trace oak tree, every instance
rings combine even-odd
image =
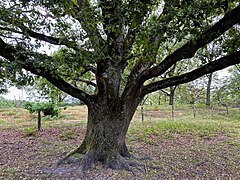
[[[138,165],[125,159],[129,157],[134,157],[127,148],[125,138],[130,123],[136,109],[145,95],[163,89],[192,81],[202,76],[235,64],[240,63],[239,38],[235,33],[239,33],[240,13],[240,6],[238,1],[214,0],[127,0],[15,0],[1,0],[0,5],[0,63],[3,70],[17,78],[27,79],[34,74],[43,77],[59,89],[70,95],[83,101],[88,106],[88,121],[86,135],[81,145],[66,156],[69,157],[75,153],[83,153],[80,170],[84,171],[99,161],[107,167],[115,169],[125,169],[130,170],[131,166]],[[226,47],[231,46],[231,51],[223,52],[222,56],[213,61],[199,66],[193,70],[169,77],[161,78],[161,75],[168,71],[174,65],[194,58],[197,51],[203,48],[208,44],[226,34],[229,34],[222,40],[228,42]],[[81,88],[83,83],[93,90],[87,91]],[[49,55],[56,50],[63,51],[58,55]],[[234,36],[230,33],[232,29],[236,29]]]

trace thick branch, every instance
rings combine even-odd
[[[215,61],[210,62],[205,65],[194,70],[188,73],[182,74],[182,75],[169,78],[156,82],[150,84],[143,87],[141,94],[141,96],[145,96],[145,95],[155,91],[159,90],[172,86],[174,86],[192,81],[204,75],[226,68],[226,67],[240,63],[240,50],[229,55],[223,57]]]
[[[65,40],[67,39],[54,38],[56,37],[49,36],[39,33],[33,31],[24,26],[18,26],[22,31],[23,32],[19,31],[13,29],[0,27],[0,29],[9,31],[20,34],[25,35],[27,35],[36,39],[47,42],[51,44],[58,45],[64,45],[77,51],[79,51],[79,47],[80,48],[76,43],[76,42]]]
[[[168,96],[170,96],[170,93],[162,89],[160,90]]]
[[[238,5],[238,6],[226,14],[225,15],[224,17],[211,27],[198,36],[198,38],[194,39],[191,40],[180,48],[175,51],[164,59],[160,64],[150,69],[149,69],[142,73],[138,80],[140,82],[145,81],[154,77],[156,77],[162,74],[174,64],[183,59],[189,58],[193,57],[197,50],[202,47],[206,45],[221,35],[229,29],[234,25],[238,23],[240,23],[240,5]]]
[[[12,62],[16,61],[20,61],[21,63],[22,68],[33,73],[34,74],[41,76],[45,78],[51,83],[55,85],[56,87],[70,95],[77,98],[81,100],[86,104],[90,103],[91,99],[91,96],[81,90],[76,88],[68,83],[57,74],[48,69],[47,69],[43,66],[35,67],[34,61],[29,59],[29,58],[34,56],[41,59],[51,58],[47,56],[39,53],[37,53],[31,52],[31,56],[27,51],[22,48],[21,51],[25,51],[27,53],[20,53],[11,45],[6,44],[1,38],[0,41],[0,47],[1,51],[0,52],[0,56],[5,57],[3,58],[7,59]]]

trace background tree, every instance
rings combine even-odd
[[[223,55],[223,50],[218,46],[221,46],[222,42],[224,36],[214,41],[200,51],[196,54],[201,62],[201,63],[205,64],[209,62],[211,62],[215,60]],[[206,87],[207,85],[206,92],[206,97],[205,104],[208,106],[210,106],[211,100],[211,87],[213,79],[213,73],[211,73],[206,75],[207,80]]]
[[[212,81],[213,73],[211,73],[207,75],[208,80],[207,85],[206,100],[206,105],[209,106],[210,106],[211,100],[211,87]]]
[[[214,91],[214,98],[217,103],[224,106],[228,109],[229,106],[239,106],[240,102],[240,80],[239,82],[240,76],[240,72],[237,65],[234,67],[232,67],[228,70],[229,74],[224,78],[220,80],[220,78],[218,81]]]
[[[158,90],[192,81],[202,76],[240,62],[240,53],[237,46],[233,43],[238,37],[229,33],[225,40],[232,49],[214,61],[201,65],[193,70],[171,77],[159,78],[174,65],[194,57],[197,51],[237,26],[240,21],[240,6],[238,1],[215,1],[211,0],[189,1],[184,1],[124,0],[120,1],[114,0],[106,0],[88,1],[82,0],[56,1],[52,0],[40,1],[10,1],[6,0],[0,2],[0,55],[3,59],[4,67],[18,72],[20,78],[27,79],[29,72],[45,78],[59,89],[84,102],[88,108],[88,123],[85,138],[80,146],[68,154],[67,158],[76,152],[85,154],[82,159],[80,171],[86,170],[100,160],[105,166],[115,169],[125,169],[130,170],[131,166],[138,165],[123,159],[127,157],[133,157],[126,146],[125,137],[134,112],[144,96]],[[65,48],[61,56],[53,56],[43,50],[50,49],[54,50],[56,46]],[[76,77],[80,83],[93,87],[94,91],[87,92],[75,82]],[[88,79],[84,78],[85,73],[95,79]],[[173,41],[171,48],[166,48],[168,43]],[[164,48],[167,52],[162,54]],[[233,31],[238,34],[238,29]]]

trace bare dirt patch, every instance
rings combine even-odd
[[[143,163],[160,167],[160,169],[153,169],[143,168],[145,172],[136,171],[136,175],[125,171],[116,171],[108,169],[104,169],[99,165],[86,172],[85,176],[80,178],[78,171],[79,165],[79,159],[71,158],[69,162],[57,166],[57,162],[64,156],[64,154],[80,144],[83,139],[85,131],[84,127],[53,128],[46,129],[40,132],[36,136],[24,137],[21,131],[4,129],[0,131],[0,179],[240,179],[240,161],[239,150],[240,146],[233,140],[223,135],[219,134],[208,139],[196,139],[190,135],[184,135],[174,134],[171,139],[159,140],[162,137],[156,136],[151,136],[151,143],[149,143],[131,138],[128,143],[132,152],[139,157],[148,157],[152,160],[144,160]],[[69,138],[63,139],[60,138],[64,135]],[[67,132],[71,132],[72,136],[69,137]]]

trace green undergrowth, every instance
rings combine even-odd
[[[138,139],[144,139],[148,137],[156,136],[160,136],[163,138],[168,138],[172,137],[172,134],[183,134],[181,135],[187,134],[192,135],[195,137],[210,137],[217,133],[223,132],[227,132],[227,129],[219,124],[212,123],[206,122],[199,123],[197,122],[191,122],[183,120],[176,121],[166,120],[163,120],[159,121],[154,121],[150,122],[150,121],[137,124],[129,129],[129,134],[133,135]]]
[[[0,125],[6,125],[8,123],[4,120],[0,119]]]
[[[228,136],[234,136],[240,137],[240,119],[239,110],[231,110],[231,114],[225,115],[217,115],[213,116],[205,115],[199,115],[195,118],[189,115],[183,117],[177,118],[174,120],[168,118],[156,120],[147,120],[143,122],[139,121],[133,121],[128,132],[128,138],[137,140],[136,139],[148,141],[152,138],[157,136],[163,139],[170,138],[175,134],[186,135],[190,135],[196,138],[209,138],[214,136],[217,134],[224,134]]]

